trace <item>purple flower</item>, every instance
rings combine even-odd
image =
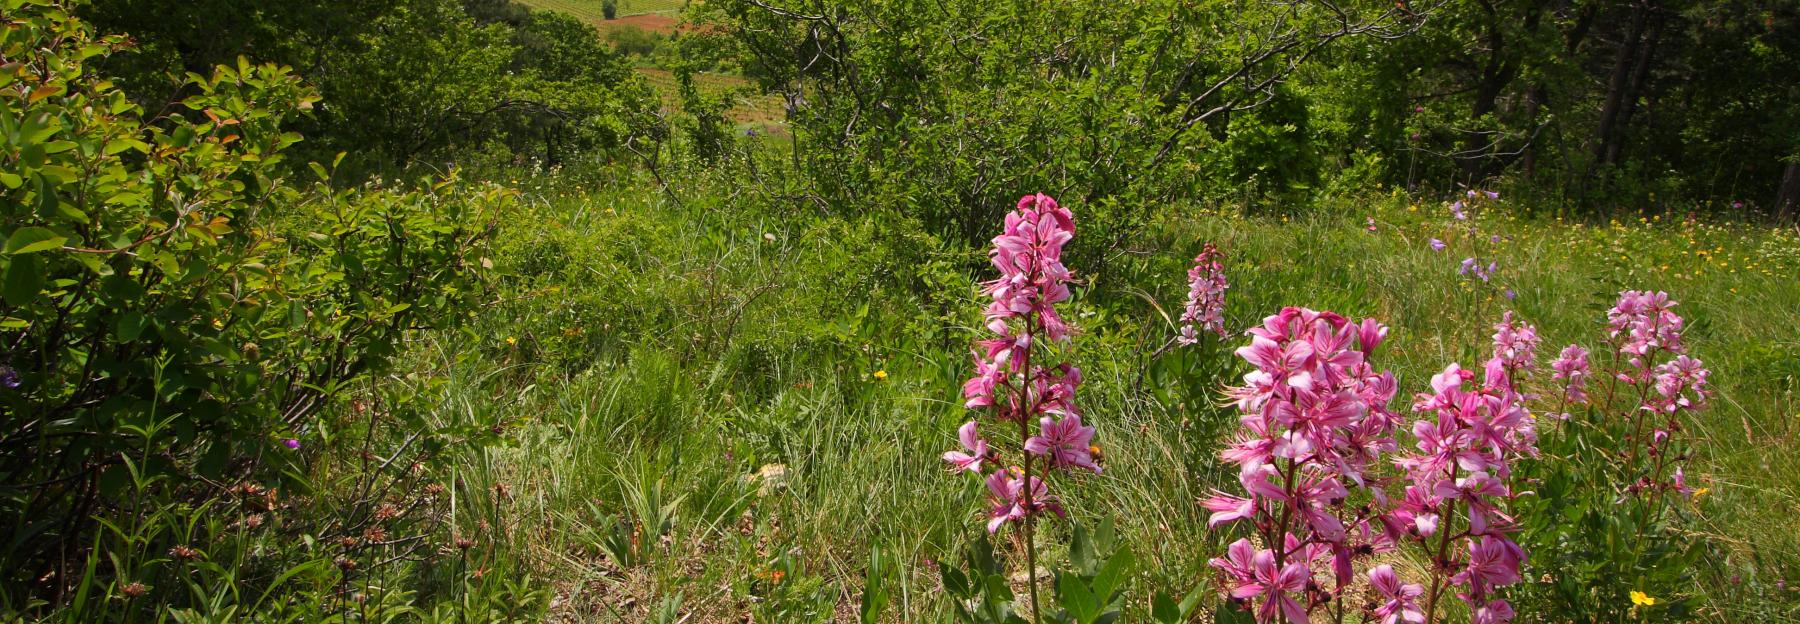
[[[1512,311],[1506,311],[1503,316],[1502,321],[1494,326],[1496,332],[1493,336],[1494,356],[1499,359],[1508,367],[1530,369],[1535,363],[1535,350],[1540,342],[1535,326],[1525,323],[1514,321]]]
[[[289,438],[284,441],[283,444],[290,449],[296,450],[300,448],[301,444],[297,439]]]
[[[1458,220],[1466,220],[1467,216],[1464,210],[1465,205],[1463,201],[1459,199],[1450,205],[1450,209],[1453,217]]]
[[[1416,106],[1412,109],[1414,113],[1420,113],[1424,112],[1425,109],[1421,106]]]
[[[1503,291],[1503,295],[1506,299],[1510,301],[1516,299],[1516,292],[1512,288],[1508,287]]]
[[[22,384],[22,379],[18,372],[10,366],[0,365],[0,387],[8,389],[18,389]]]
[[[1448,247],[1445,242],[1436,238],[1431,238],[1428,243],[1430,248],[1435,251],[1442,251]]]

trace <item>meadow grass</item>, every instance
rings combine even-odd
[[[556,11],[566,13],[588,22],[599,23],[605,21],[602,0],[522,0],[521,4],[537,9]],[[679,13],[686,5],[686,0],[618,0],[615,16],[619,17],[647,13],[663,13],[672,14]]]
[[[676,190],[680,205],[634,181],[564,186],[549,178],[527,182],[538,227],[516,228],[500,243],[519,296],[489,313],[470,334],[436,338],[430,370],[445,379],[441,410],[507,428],[510,442],[471,463],[469,490],[496,490],[495,531],[557,587],[551,616],[567,621],[640,621],[677,604],[690,621],[812,621],[853,618],[863,560],[876,542],[903,561],[894,621],[938,621],[947,616],[932,559],[947,558],[981,530],[986,494],[976,478],[945,473],[938,455],[955,447],[955,427],[968,417],[958,396],[981,306],[975,283],[989,277],[981,252],[878,224],[904,222],[891,214],[844,219],[795,210],[699,178]],[[1475,366],[1486,356],[1492,324],[1509,308],[1541,329],[1541,362],[1570,341],[1600,347],[1605,310],[1623,288],[1668,290],[1690,321],[1690,348],[1715,371],[1718,396],[1702,421],[1689,479],[1710,491],[1681,512],[1712,551],[1690,590],[1711,622],[1792,621],[1795,597],[1777,583],[1800,566],[1800,540],[1790,520],[1800,508],[1800,462],[1790,450],[1800,429],[1800,234],[1766,227],[1650,219],[1585,224],[1531,216],[1507,203],[1476,217],[1483,235],[1497,235],[1501,275],[1488,284],[1457,275],[1458,239],[1441,203],[1379,193],[1339,201],[1308,217],[1244,216],[1232,208],[1164,207],[1127,248],[1107,250],[1098,275],[1072,258],[1080,285],[1066,314],[1079,329],[1071,356],[1087,373],[1081,401],[1103,451],[1104,475],[1059,482],[1060,493],[1081,522],[1112,518],[1141,562],[1129,608],[1141,614],[1151,587],[1184,593],[1211,578],[1204,562],[1222,549],[1195,500],[1235,479],[1214,456],[1231,416],[1218,406],[1221,386],[1245,370],[1227,354],[1240,340],[1183,351],[1147,366],[1144,357],[1167,337],[1186,290],[1183,270],[1204,241],[1216,242],[1228,255],[1227,328],[1242,329],[1287,304],[1380,318],[1393,327],[1381,360],[1399,375],[1403,403],[1449,361]],[[644,555],[637,565],[621,566],[605,544],[622,518]],[[1040,542],[1052,554],[1067,540],[1065,524],[1050,522]],[[1432,251],[1426,240],[1450,238],[1452,250]]]

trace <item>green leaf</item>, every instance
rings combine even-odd
[[[1250,611],[1239,609],[1228,601],[1221,601],[1214,610],[1213,619],[1214,624],[1254,624],[1254,616]]]
[[[149,324],[149,318],[142,313],[134,310],[121,315],[116,324],[116,331],[119,340],[123,342],[135,341]]]
[[[15,231],[8,239],[5,246],[6,253],[15,255],[35,253],[60,248],[67,239],[46,228],[30,226]]]
[[[1061,606],[1071,614],[1078,623],[1091,623],[1098,615],[1100,608],[1099,602],[1094,592],[1075,574],[1064,573],[1058,576],[1058,590]]]
[[[36,256],[15,256],[8,268],[3,286],[0,286],[0,298],[10,305],[22,307],[33,301],[39,293],[44,283],[44,276]]]
[[[1093,581],[1093,590],[1097,598],[1103,602],[1110,602],[1112,595],[1126,577],[1128,572],[1135,563],[1135,559],[1130,550],[1124,549],[1113,555],[1096,575]]]
[[[1157,622],[1164,624],[1179,624],[1181,620],[1181,610],[1174,600],[1166,592],[1158,592],[1153,598],[1151,604],[1151,616]]]

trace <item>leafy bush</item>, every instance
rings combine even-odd
[[[152,118],[88,66],[126,46],[122,36],[98,37],[57,0],[20,0],[0,7],[5,58],[16,60],[0,78],[0,142],[4,289],[0,289],[5,436],[0,437],[0,473],[6,476],[0,512],[18,528],[4,552],[6,603],[19,605],[22,594],[63,595],[99,575],[121,578],[133,570],[132,557],[110,550],[111,568],[96,571],[86,552],[95,519],[115,529],[156,525],[147,499],[192,506],[169,521],[191,527],[206,516],[199,511],[236,480],[270,478],[294,467],[296,451],[326,433],[313,418],[350,384],[388,371],[409,332],[458,326],[485,292],[483,248],[512,193],[447,178],[416,190],[377,185],[333,190],[325,166],[311,165],[322,181],[308,184],[283,178],[283,153],[301,138],[281,128],[296,113],[310,109],[318,98],[285,68],[243,61],[183,80],[190,97]],[[139,556],[155,541],[130,541]]]

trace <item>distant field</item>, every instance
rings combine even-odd
[[[761,126],[766,132],[781,132],[780,123],[783,117],[783,104],[779,96],[755,94],[737,99],[727,114],[734,123]],[[671,72],[662,69],[645,67],[637,69],[662,96],[666,106],[673,108],[678,106],[678,89],[675,78]],[[709,73],[699,75],[696,79],[702,92],[709,95],[716,95],[728,90],[749,86],[749,82],[741,77]]]
[[[605,20],[602,8],[603,0],[519,0],[524,4],[533,8],[563,12],[597,25],[604,25]],[[679,12],[686,4],[686,0],[619,0],[616,16],[622,18],[627,16],[652,13],[662,13],[671,14]]]

